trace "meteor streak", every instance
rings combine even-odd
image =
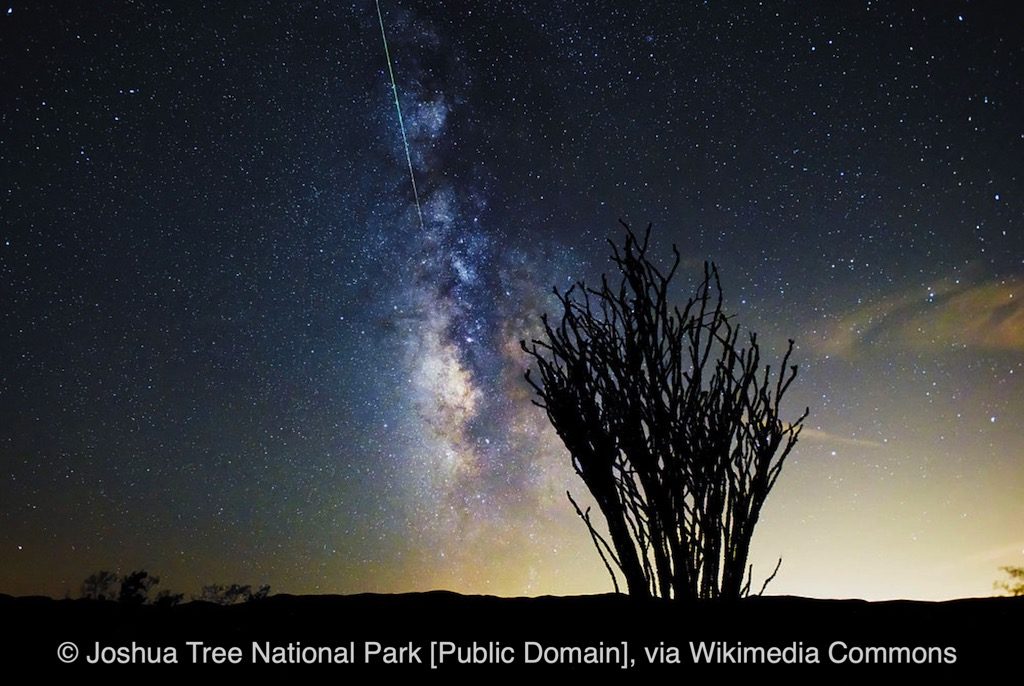
[[[410,150],[398,95],[397,87],[385,30],[379,0],[375,0],[385,54],[393,92],[395,104],[408,166],[411,183],[417,211],[420,229],[424,229],[423,216],[411,158]]]

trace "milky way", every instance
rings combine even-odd
[[[530,398],[518,341],[537,334],[539,313],[554,310],[550,289],[600,277],[621,218],[639,227],[653,221],[655,254],[681,248],[680,298],[709,258],[720,266],[727,307],[775,355],[793,337],[800,374],[792,389],[793,409],[811,407],[807,428],[762,514],[752,553],[756,578],[785,558],[771,591],[804,595],[939,598],[990,593],[1000,565],[1024,564],[1024,426],[1024,256],[1022,51],[1019,10],[950,3],[818,7],[808,3],[386,2],[312,3],[14,5],[0,17],[5,96],[0,151],[0,557],[0,592],[70,594],[94,570],[147,568],[187,594],[208,583],[262,583],[292,593],[426,590],[520,594],[601,592],[612,586],[564,492],[584,496],[564,449]],[[384,22],[409,143],[407,157],[379,31]],[[409,166],[419,189],[422,224],[410,183]]]
[[[396,459],[397,480],[420,534],[430,539],[432,573],[439,576],[438,583],[477,584],[482,568],[499,575],[500,566],[486,564],[486,554],[495,539],[510,547],[522,536],[535,539],[545,523],[547,503],[538,499],[548,479],[567,473],[554,440],[528,399],[522,376],[526,363],[517,342],[534,330],[544,290],[536,286],[551,280],[554,265],[542,267],[533,251],[509,249],[488,225],[487,190],[473,179],[454,183],[446,172],[452,156],[447,120],[468,108],[461,93],[428,86],[431,62],[450,75],[458,73],[459,53],[448,54],[439,42],[398,43],[401,59],[409,143],[415,159],[414,171],[426,180],[421,195],[423,226],[406,240],[409,277],[395,312],[396,334],[403,340],[404,353],[397,382],[407,384],[408,410],[392,429],[407,447]],[[434,36],[430,22],[408,16],[403,23],[403,35]],[[406,209],[389,220],[415,226],[419,220]]]

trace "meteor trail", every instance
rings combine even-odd
[[[380,0],[375,0],[385,54],[392,86],[395,104],[401,131],[409,172],[413,192],[417,211],[420,229],[424,230],[424,224],[421,206],[412,163],[409,145],[399,100],[397,88],[380,6]]]

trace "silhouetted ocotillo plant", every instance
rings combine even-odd
[[[797,439],[808,410],[792,422],[782,421],[780,403],[797,374],[797,366],[788,364],[794,347],[791,339],[778,372],[763,364],[756,334],[744,336],[724,312],[719,275],[714,264],[705,263],[703,281],[682,307],[671,304],[669,289],[680,263],[679,251],[673,246],[674,261],[667,272],[660,271],[648,257],[650,226],[641,240],[625,223],[624,246],[611,242],[617,278],[603,276],[599,288],[580,282],[565,292],[554,291],[563,311],[558,322],[543,314],[544,337],[520,344],[533,359],[540,379],[526,374],[553,426],[570,453],[574,469],[586,485],[606,522],[607,538],[568,493],[570,501],[585,523],[618,591],[617,568],[631,595],[679,598],[737,598],[750,593],[751,571],[747,564],[752,536],[762,507]]]

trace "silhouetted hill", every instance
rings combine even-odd
[[[8,640],[3,650],[4,667],[45,667],[54,671],[179,672],[189,669],[195,660],[237,659],[239,664],[215,667],[225,674],[255,667],[299,675],[318,668],[340,677],[371,671],[381,675],[469,678],[498,670],[538,676],[555,672],[586,674],[617,672],[624,660],[631,674],[658,672],[666,676],[777,670],[810,679],[840,668],[859,673],[887,670],[907,676],[968,673],[1014,662],[1024,613],[1024,598],[981,598],[943,602],[820,600],[792,597],[750,598],[733,604],[641,602],[619,595],[523,598],[502,598],[433,592],[397,595],[307,596],[278,595],[259,602],[227,607],[195,602],[169,608],[124,606],[112,602],[0,596],[0,614]],[[72,666],[60,663],[57,647],[72,641],[80,653]],[[89,664],[99,645],[114,665]],[[150,662],[172,658],[179,664],[157,666]],[[444,659],[435,671],[430,666],[442,651]],[[676,648],[681,665],[664,662],[675,656]],[[384,664],[392,658],[405,664]]]

